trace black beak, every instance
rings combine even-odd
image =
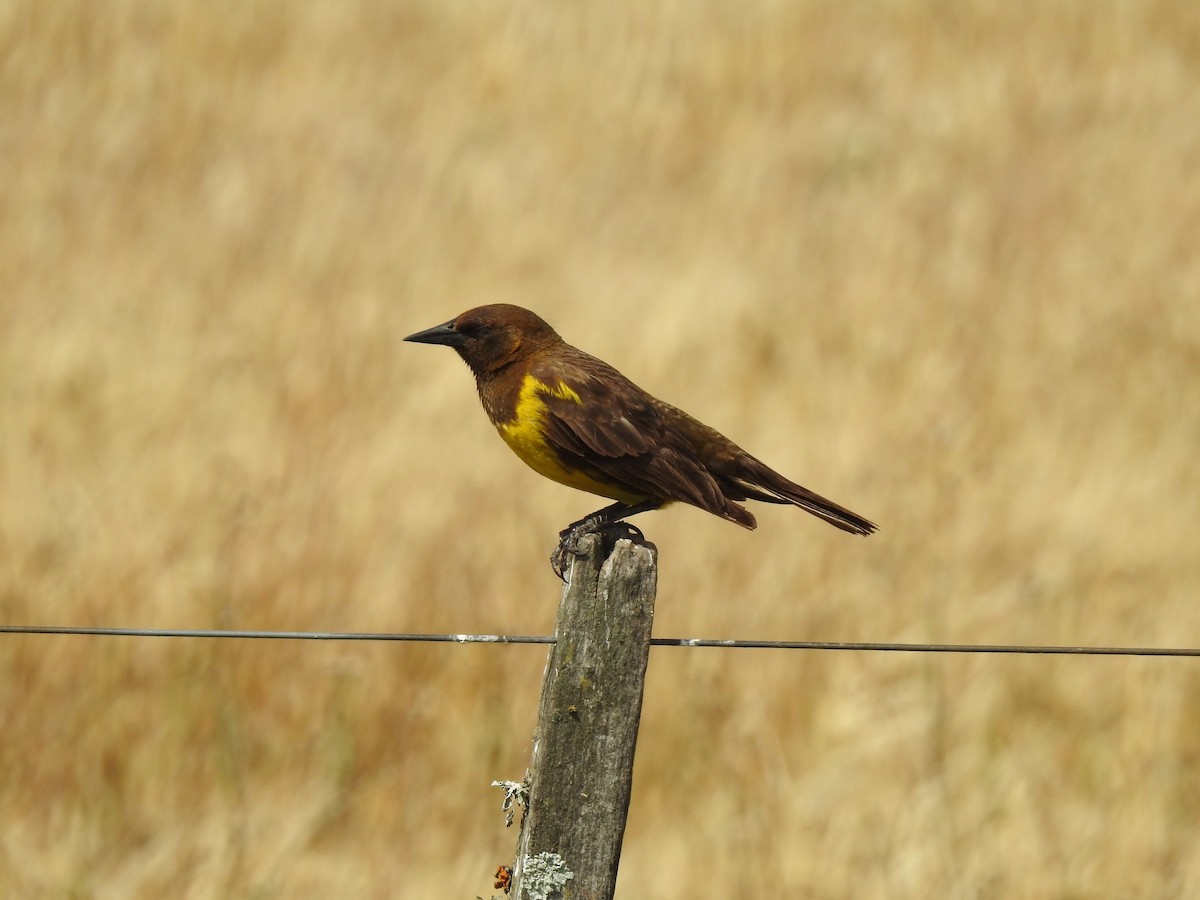
[[[409,342],[446,345],[457,348],[465,345],[466,337],[456,330],[454,320],[445,323],[407,336],[403,340]]]

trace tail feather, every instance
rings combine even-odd
[[[750,458],[742,461],[738,475],[739,486],[746,494],[748,498],[795,505],[846,532],[861,535],[871,534],[877,530],[877,525],[852,511],[789,480],[757,460]]]

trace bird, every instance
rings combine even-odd
[[[493,426],[512,451],[534,471],[561,484],[615,501],[564,528],[552,564],[562,578],[563,553],[581,534],[619,524],[642,536],[623,519],[677,502],[694,506],[748,529],[757,527],[755,516],[741,503],[750,500],[793,505],[848,533],[867,536],[878,529],[874,522],[784,477],[713,428],[643,390],[609,364],[565,342],[547,322],[533,312],[512,304],[491,304],[473,308],[444,323],[404,337],[404,341],[447,346],[455,350],[473,373],[480,401]]]

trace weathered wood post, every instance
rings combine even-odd
[[[620,539],[606,560],[601,535],[585,535],[579,542],[580,554],[572,563],[557,617],[556,637],[545,673],[533,749],[528,804],[518,843],[512,894],[518,900],[561,897],[565,900],[609,900],[613,897],[631,790],[633,764],[651,636],[656,585],[656,552],[653,546]]]

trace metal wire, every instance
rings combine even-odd
[[[1129,647],[861,642],[738,640],[690,638],[653,638],[650,645],[669,647],[836,651],[955,653],[1165,657],[1192,658],[1200,657],[1200,648]],[[554,644],[554,636],[521,635],[283,631],[164,629],[0,625],[0,634],[104,636],[109,637],[147,637],[217,639],[344,641],[519,644]]]
[[[554,644],[555,638],[550,636],[499,635],[489,634],[423,634],[289,631],[164,629],[46,626],[18,626],[0,625],[0,633],[17,634],[76,635],[119,637],[214,638],[227,639],[349,641],[385,641],[406,642],[530,644]]]

